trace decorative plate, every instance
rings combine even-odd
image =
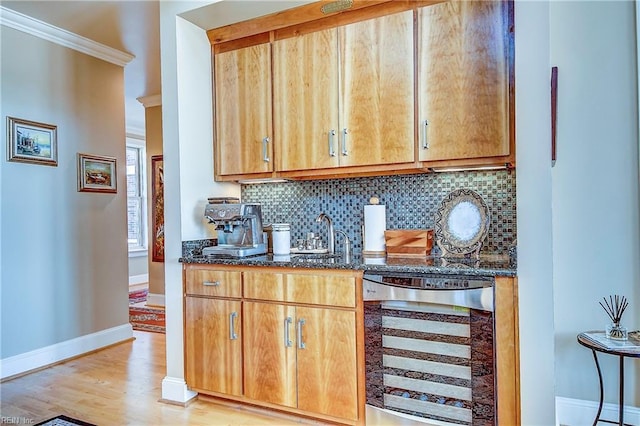
[[[436,214],[434,231],[436,235],[436,241],[442,252],[442,257],[459,257],[473,252],[477,258],[483,243],[487,236],[490,223],[490,218],[488,206],[480,195],[471,189],[460,189],[451,192],[446,196]]]

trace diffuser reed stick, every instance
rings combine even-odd
[[[626,297],[617,295],[611,296],[610,294],[608,301],[606,297],[603,298],[604,304],[600,301],[599,303],[605,311],[611,320],[612,326],[608,335],[612,338],[622,339],[626,337],[626,331],[620,324],[622,316],[628,304]]]

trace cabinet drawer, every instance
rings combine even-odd
[[[233,297],[240,298],[242,295],[242,276],[240,271],[226,271],[191,268],[186,269],[186,293],[193,295],[215,296],[222,297]]]
[[[296,274],[288,274],[286,277],[286,301],[295,303],[314,304],[333,306],[350,307],[356,307],[355,281],[355,277],[349,276],[315,275]]]
[[[277,301],[285,301],[285,295],[284,276],[283,274],[268,272],[244,272],[244,298]]]

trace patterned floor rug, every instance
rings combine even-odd
[[[148,331],[161,333],[165,333],[165,312],[163,308],[159,308],[148,306],[140,306],[141,303],[146,301],[147,297],[147,289],[129,293],[129,320],[134,330]]]
[[[96,426],[96,425],[69,417],[62,415],[58,416],[50,419],[40,423],[33,426]]]
[[[151,331],[161,333],[165,333],[165,309],[149,307],[138,307],[130,306],[129,311],[129,320],[134,330]]]

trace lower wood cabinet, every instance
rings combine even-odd
[[[356,322],[355,312],[325,308],[306,307],[260,302],[245,302],[243,325],[245,355],[244,368],[245,395],[249,398],[300,409],[305,411],[354,420],[358,416],[357,397]]]
[[[219,266],[185,265],[185,374],[187,385],[198,392],[283,410],[349,424],[361,424],[364,419],[364,407],[358,406],[364,393],[364,376],[359,374],[358,363],[364,359],[362,338],[358,341],[358,309],[357,284],[361,271],[322,271],[288,272],[280,268],[243,269]]]
[[[241,301],[217,299],[194,296],[186,296],[185,301],[185,352],[186,380],[189,385],[196,389],[233,395],[242,395],[242,346]]]
[[[301,331],[297,336],[297,381],[298,409],[355,420],[358,414],[357,399],[358,392],[357,383],[356,338],[356,321],[355,312],[306,307],[296,307],[296,323]]]
[[[296,382],[296,352],[293,346],[292,325],[295,315],[295,308],[285,305],[250,302],[246,302],[243,325],[245,337],[246,358],[244,362],[244,372],[245,394],[248,398],[290,407],[297,407]]]

